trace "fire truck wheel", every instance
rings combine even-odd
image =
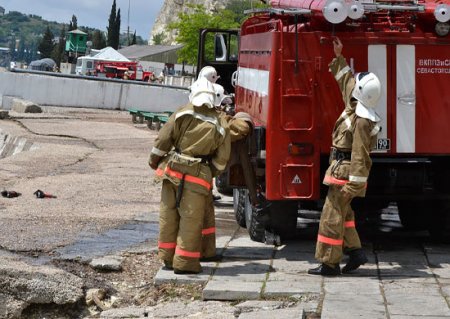
[[[430,208],[432,212],[428,218],[428,230],[430,234],[432,240],[442,243],[450,243],[450,203],[442,201],[433,204]]]
[[[412,231],[420,230],[424,230],[428,227],[424,217],[423,212],[430,209],[428,201],[398,201],[397,204],[399,216],[401,222],[403,226],[406,230],[414,230]]]
[[[233,190],[228,184],[228,171],[225,171],[225,172],[221,174],[215,178],[215,186],[218,192],[224,195],[230,196],[233,194]]]
[[[270,211],[270,218],[269,227],[273,233],[280,235],[281,240],[289,239],[296,236],[297,226],[298,210],[298,206],[297,202],[287,201],[277,201],[272,203]]]
[[[248,231],[250,237],[253,241],[260,242],[265,242],[265,228],[263,222],[260,220],[266,216],[264,209],[258,211],[255,207],[251,205],[250,200],[248,195],[248,191],[245,191],[245,197],[244,195],[245,205],[245,217],[246,227]]]
[[[245,204],[245,198],[247,191],[239,189],[233,189],[233,205],[235,217],[237,222],[240,227],[246,228]]]

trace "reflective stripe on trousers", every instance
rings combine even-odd
[[[169,249],[175,249],[176,247],[176,242],[172,242],[166,243],[168,242],[162,242],[158,241],[158,248]]]
[[[202,231],[202,235],[206,235],[215,234],[216,230],[216,228],[214,227],[210,227],[212,228],[203,229]]]
[[[330,185],[320,220],[319,231],[316,248],[316,252],[315,256],[317,260],[323,263],[334,265],[339,264],[342,258],[343,248],[352,249],[361,248],[361,244],[355,227],[354,217],[354,213],[351,208],[350,201],[342,196],[341,187]]]
[[[172,262],[173,267],[180,270],[197,272],[201,271],[201,266],[199,260],[201,255],[202,243],[202,234],[207,195],[200,194],[185,188],[178,210],[176,207],[176,202],[177,186],[168,180],[163,180],[163,184],[161,193],[160,216],[160,224],[159,241],[164,247],[159,247],[158,257],[166,262]],[[172,244],[176,242],[175,250]],[[165,247],[170,247],[170,249],[164,248]]]
[[[201,178],[189,175],[185,175],[184,178],[185,182],[194,183],[200,185],[204,187],[208,190],[211,190],[212,187],[210,183],[205,180]],[[164,171],[163,170],[158,168],[156,171],[156,175],[161,176],[161,178],[164,174],[168,174],[169,176],[181,179],[183,178],[183,174],[179,172],[172,170],[167,165]]]

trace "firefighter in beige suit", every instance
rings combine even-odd
[[[222,109],[222,105],[226,105],[227,103],[231,103],[231,97],[225,94],[224,89],[221,85],[215,83],[218,78],[216,70],[210,66],[205,66],[199,73],[199,79],[203,77],[205,78],[213,84],[216,94],[214,104],[220,118],[227,123],[229,128],[230,140],[231,143],[242,139],[250,133],[251,125],[251,118],[247,113],[241,112],[232,117],[226,114]],[[204,223],[202,233],[202,252],[201,256],[203,261],[217,261],[220,257],[216,255],[216,238],[215,215],[213,198],[211,193],[207,200],[206,210],[204,218]]]
[[[369,153],[375,147],[377,135],[381,128],[377,124],[380,119],[374,110],[381,94],[381,88],[379,80],[373,73],[367,72],[359,73],[354,76],[341,53],[343,45],[336,37],[333,42],[336,57],[329,65],[342,93],[345,105],[345,109],[336,122],[332,135],[332,148],[330,158],[330,165],[325,175],[324,183],[330,187],[321,216],[315,256],[322,265],[307,272],[311,274],[329,276],[339,275],[341,271],[339,266],[344,250],[349,252],[349,261],[342,269],[343,274],[352,271],[368,261],[362,248],[358,234],[355,228],[355,218],[350,204],[353,197],[365,197],[367,182],[372,162]]]
[[[208,197],[211,193],[212,183],[212,178],[225,168],[230,154],[230,144],[227,124],[218,115],[214,108],[215,91],[212,83],[205,79],[200,79],[191,86],[190,103],[173,113],[169,120],[160,131],[150,155],[149,165],[156,170],[156,181],[162,180],[162,186],[160,210],[159,256],[167,268],[173,268],[175,273],[180,274],[198,273],[202,271],[200,263],[204,218]]]

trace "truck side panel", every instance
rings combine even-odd
[[[415,70],[413,70],[412,75],[415,79],[416,84],[415,88],[416,120],[415,133],[416,153],[450,154],[450,127],[449,123],[450,115],[450,47],[448,43],[444,45],[421,45],[419,44],[415,46]]]

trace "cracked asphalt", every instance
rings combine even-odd
[[[38,252],[49,253],[60,247],[73,243],[84,233],[100,233],[119,226],[143,215],[157,215],[159,204],[159,188],[152,185],[152,173],[147,164],[147,159],[153,140],[157,133],[142,126],[133,126],[128,112],[44,107],[44,112],[39,114],[15,114],[11,112],[12,120],[4,120],[0,122],[1,130],[13,136],[24,138],[34,143],[31,150],[1,159],[0,174],[0,188],[20,192],[21,196],[17,198],[0,198],[0,247],[4,250],[16,252]],[[55,199],[37,199],[33,193],[38,189],[56,196]]]

